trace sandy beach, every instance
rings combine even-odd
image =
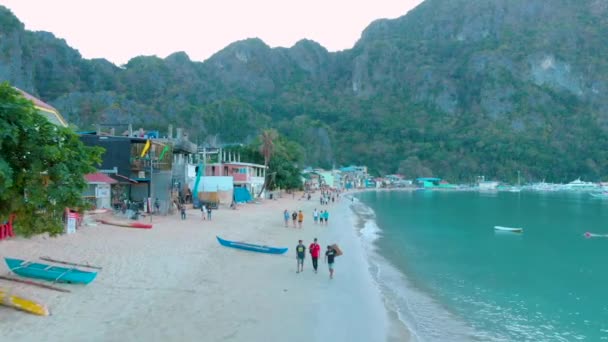
[[[310,201],[291,196],[239,206],[238,210],[223,208],[213,212],[213,221],[203,221],[199,210],[189,210],[187,220],[180,220],[179,215],[151,218],[155,228],[150,230],[123,228],[104,225],[85,226],[74,234],[51,238],[39,236],[29,239],[18,238],[0,242],[0,255],[36,261],[39,256],[103,266],[95,282],[85,286],[59,284],[73,292],[61,293],[0,280],[0,287],[10,289],[12,293],[40,301],[50,307],[51,317],[38,317],[0,306],[0,336],[7,341],[286,341],[362,341],[405,340],[407,334],[396,328],[384,307],[381,293],[369,272],[369,266],[355,226],[355,219],[346,200],[321,207],[316,193]],[[328,244],[339,243],[345,254],[336,259],[336,276],[330,281],[327,265],[320,262],[318,275],[314,273],[308,253],[304,273],[296,274],[295,246],[300,238],[307,247],[314,237],[318,238],[323,252]],[[286,254],[278,256],[237,250],[220,246],[215,235],[228,239],[290,248]],[[306,214],[303,228],[284,227],[282,211],[302,210]],[[329,226],[313,225],[312,212],[314,208],[330,210]],[[0,266],[0,274],[8,275],[9,271],[3,261]]]

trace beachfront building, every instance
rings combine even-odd
[[[15,87],[14,89],[21,93],[26,99],[32,101],[36,109],[38,109],[39,114],[40,114],[48,119],[48,121],[58,126],[64,127],[68,127],[68,123],[59,112],[58,110],[46,103],[26,92],[20,89]]]
[[[421,177],[416,179],[416,184],[421,187],[426,189],[439,187],[441,180],[440,178],[425,177]]]
[[[335,188],[334,177],[334,175],[332,171],[321,170],[317,170],[316,173],[319,175],[321,184],[323,186],[331,188]]]
[[[458,185],[451,184],[445,180],[443,180],[440,178],[422,177],[424,178],[417,178],[416,181],[416,185],[423,188],[428,189],[457,189]]]
[[[97,172],[97,173],[88,174],[84,176],[88,186],[84,194],[85,199],[96,208],[101,209],[111,209],[112,207],[111,199],[112,191],[112,185],[116,184],[119,182],[111,177],[105,174]]]
[[[364,180],[365,188],[374,188],[378,187],[379,184],[378,183],[375,179],[369,178],[368,178]]]
[[[333,189],[337,189],[341,188],[341,172],[338,170],[331,170],[327,171],[322,169],[315,169],[315,173],[319,175],[320,186],[324,187],[328,187]]]
[[[392,174],[394,175],[389,175],[385,176],[385,179],[387,183],[387,186],[392,187],[405,187],[410,186],[414,183],[413,182],[412,180],[405,179],[405,176],[398,174]]]
[[[94,132],[90,134],[81,134],[80,139],[86,146],[102,146],[105,150],[102,156],[102,163],[98,172],[105,173],[119,182],[112,194],[112,204],[115,208],[121,206],[126,200],[136,207],[141,210],[149,211],[149,204],[158,198],[161,205],[161,213],[166,213],[171,205],[171,198],[173,153],[171,145],[161,141],[137,137],[131,137],[99,135]]]
[[[376,188],[385,188],[388,186],[389,182],[385,178],[381,177],[377,177],[372,180],[374,180],[376,184]]]
[[[171,189],[171,201],[174,202],[184,203],[192,200],[192,188],[190,184],[192,183],[196,174],[193,170],[195,169],[196,165],[199,160],[198,149],[197,145],[189,141],[187,133],[186,135],[182,128],[177,128],[175,137],[173,134],[173,128],[170,124],[167,137],[165,141],[172,145],[173,155]]]
[[[234,196],[236,202],[247,202],[254,198],[256,198],[262,189],[266,175],[266,168],[264,165],[235,161],[229,161],[227,162],[223,162],[208,164],[205,168],[205,177],[232,177],[234,186]]]
[[[342,177],[341,178],[342,188],[346,189],[350,189],[361,188],[365,187],[365,182],[368,178],[367,167],[365,166],[356,166],[351,166],[345,167],[338,169],[341,173]]]
[[[309,167],[303,170],[301,174],[302,178],[303,186],[306,191],[315,191],[320,189],[323,183],[322,177],[318,172],[313,169]]]

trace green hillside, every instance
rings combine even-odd
[[[119,67],[104,60],[84,60],[78,52],[48,32],[28,32],[9,10],[0,7],[0,80],[7,80],[55,105],[69,121],[86,130],[96,123],[130,123],[164,129],[170,123],[187,128],[193,140],[229,143],[251,141],[263,128],[272,127],[304,147],[305,163],[323,166],[361,163],[380,173],[402,172],[409,176],[437,176],[456,181],[469,181],[478,175],[505,180],[515,180],[518,169],[527,180],[568,181],[573,179],[600,180],[607,174],[608,124],[608,3],[598,0],[558,0],[550,1],[498,0],[478,1],[456,0],[427,0],[402,18],[372,22],[352,49],[332,54],[314,41],[302,40],[290,48],[270,48],[258,38],[233,43],[204,62],[194,62],[182,51],[165,58],[140,56]]]

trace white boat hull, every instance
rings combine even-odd
[[[523,232],[523,228],[506,227],[500,226],[494,226],[494,229],[498,231],[514,232],[519,233]]]

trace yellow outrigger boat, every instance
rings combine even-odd
[[[43,316],[48,316],[49,314],[47,307],[42,304],[35,302],[34,301],[9,294],[6,290],[0,288],[0,305],[2,305],[10,307],[33,314]]]

